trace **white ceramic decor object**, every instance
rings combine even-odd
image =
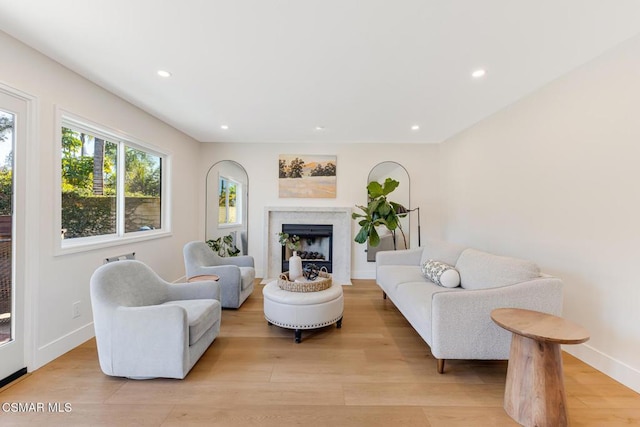
[[[289,280],[292,281],[303,276],[302,263],[301,257],[297,255],[297,251],[293,251],[293,255],[289,259]]]

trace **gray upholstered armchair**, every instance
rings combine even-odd
[[[187,279],[200,275],[218,275],[221,288],[221,302],[223,308],[239,308],[252,292],[254,288],[255,270],[253,256],[220,257],[203,241],[194,241],[186,244],[183,250]]]
[[[219,285],[214,281],[202,281],[194,283],[172,284],[165,281],[141,261],[125,260],[106,264],[98,268],[91,277],[90,290],[99,360],[102,371],[107,375],[127,377],[136,379],[160,377],[183,379],[218,335],[220,330],[221,310]]]

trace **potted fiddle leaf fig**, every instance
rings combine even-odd
[[[384,225],[395,237],[395,231],[400,230],[406,247],[406,238],[399,219],[406,216],[408,212],[404,206],[398,203],[393,202],[388,199],[388,195],[392,192],[399,186],[399,182],[391,178],[387,178],[383,184],[376,181],[370,182],[367,187],[368,197],[369,203],[365,206],[356,205],[364,213],[352,213],[352,218],[357,221],[361,227],[354,240],[358,243],[364,243],[368,241],[370,246],[378,246],[380,242],[380,237],[376,228]]]

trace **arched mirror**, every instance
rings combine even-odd
[[[231,242],[230,250],[237,248],[239,255],[247,255],[248,249],[248,176],[244,167],[235,161],[223,160],[212,165],[206,175],[206,185],[205,240],[223,239],[221,241]]]
[[[388,196],[388,200],[398,203],[409,209],[410,207],[410,180],[408,172],[401,164],[391,161],[386,161],[378,164],[372,168],[368,176],[367,184],[374,181],[382,183],[389,177],[399,182],[399,186]],[[379,246],[371,247],[367,241],[367,261],[371,262],[375,262],[376,252],[383,250],[405,249],[410,247],[410,226],[409,215],[405,215],[400,221],[404,234],[404,238],[399,230],[393,234],[383,227],[378,230],[381,240]]]

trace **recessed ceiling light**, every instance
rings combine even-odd
[[[482,69],[478,69],[474,71],[471,74],[473,78],[480,78],[485,76],[486,74],[486,70]]]
[[[323,126],[316,126],[314,129],[317,131],[321,131],[325,130],[325,127]]]
[[[420,129],[420,126],[418,125],[413,125],[412,127],[411,125],[411,130],[416,131]]]
[[[219,127],[223,130],[228,130],[229,128],[229,126],[227,125],[222,125]]]
[[[170,72],[163,70],[158,70],[157,73],[160,76],[166,78],[170,77],[172,74]]]

